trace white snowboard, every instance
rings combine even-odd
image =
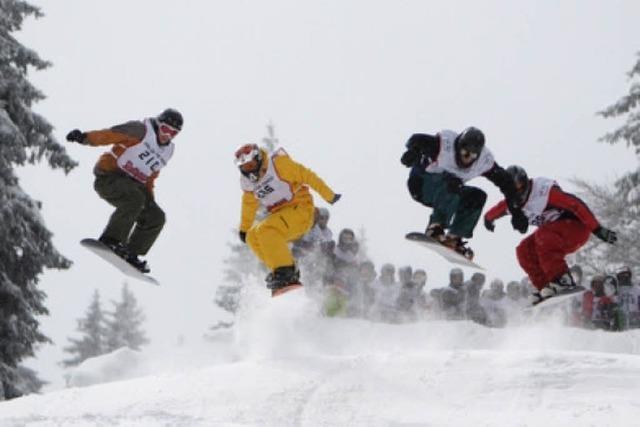
[[[435,252],[450,262],[456,264],[468,267],[477,268],[475,269],[485,270],[483,267],[464,257],[453,250],[446,247],[422,233],[418,232],[411,232],[406,235],[405,238]]]
[[[85,247],[115,267],[124,274],[130,277],[156,285],[160,284],[155,278],[143,273],[128,263],[123,259],[114,253],[112,250],[96,239],[87,238],[80,241],[81,245]]]
[[[576,286],[576,288],[569,292],[554,296],[543,301],[535,305],[531,306],[527,308],[528,310],[537,311],[535,310],[545,309],[561,305],[568,302],[572,299],[581,295],[587,290],[581,286]]]

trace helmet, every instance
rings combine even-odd
[[[506,287],[506,293],[513,299],[518,299],[521,294],[521,286],[520,282],[516,281],[509,281]]]
[[[181,130],[183,125],[183,119],[182,114],[178,111],[172,108],[167,108],[155,118],[160,123],[166,124],[175,129]]]
[[[423,287],[426,285],[427,279],[427,274],[425,270],[421,269],[417,269],[413,271],[412,279],[419,287]]]
[[[317,214],[318,218],[324,218],[329,219],[330,217],[330,213],[328,209],[323,207],[319,207],[321,208],[317,208]]]
[[[261,149],[255,144],[245,144],[236,150],[235,155],[235,162],[242,174],[254,182],[259,179],[259,173],[263,160],[263,155]]]
[[[501,279],[497,278],[493,280],[492,280],[490,284],[490,289],[495,292],[503,292],[504,290],[504,283]]]
[[[351,245],[356,242],[355,241],[355,234],[352,229],[346,228],[341,230],[339,234],[338,241],[339,245]]]
[[[616,274],[616,275],[627,274],[630,276],[632,275],[632,271],[630,267],[625,265],[617,269]]]
[[[618,280],[620,286],[632,286],[631,277],[632,279],[632,272],[630,267],[628,266],[623,266],[616,271],[616,277]]]
[[[475,284],[479,285],[480,286],[484,285],[484,284],[486,280],[486,276],[482,273],[476,272],[471,277],[471,281]]]
[[[463,276],[463,272],[462,269],[458,268],[452,268],[450,271],[450,277],[457,276]]]
[[[479,156],[485,144],[485,137],[482,131],[474,127],[468,127],[461,132],[457,137],[455,143],[456,153],[458,157],[464,157],[465,153],[474,160]]]
[[[413,274],[413,270],[411,266],[404,266],[398,269],[398,275],[399,279],[402,284],[407,284],[411,282]]]
[[[520,206],[525,203],[529,194],[530,188],[530,181],[526,171],[521,167],[517,165],[511,165],[506,170],[511,177],[514,183],[517,193],[517,201]]]
[[[386,263],[382,265],[380,272],[381,275],[386,275],[393,276],[395,273],[395,267],[392,265],[394,264]]]

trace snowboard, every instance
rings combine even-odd
[[[111,249],[98,240],[90,238],[81,240],[80,244],[88,249],[115,267],[127,276],[149,283],[156,285],[160,284],[155,278],[143,273],[131,265],[122,258],[114,253]]]
[[[275,289],[272,290],[272,298],[274,298],[282,295],[297,289],[303,288],[302,284],[297,283],[299,284],[292,284],[285,286],[281,288]]]
[[[483,267],[442,244],[420,232],[411,232],[406,235],[405,238],[435,252],[451,263],[474,268],[481,270],[485,270]]]
[[[545,309],[561,305],[569,301],[574,297],[579,296],[587,290],[587,289],[581,286],[576,286],[575,288],[569,291],[564,292],[560,294],[549,298],[527,308],[534,311],[541,309]]]

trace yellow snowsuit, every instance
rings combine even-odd
[[[288,246],[288,242],[298,239],[308,232],[313,225],[314,213],[313,198],[309,191],[308,185],[322,196],[325,201],[330,202],[334,199],[335,193],[313,171],[294,161],[282,150],[278,150],[270,159],[266,152],[262,150],[264,160],[260,173],[261,178],[253,190],[244,190],[242,199],[240,231],[246,233],[246,242],[258,258],[272,271],[279,267],[294,265],[294,259]],[[269,206],[259,197],[261,190],[259,186],[268,172],[270,165],[276,170],[270,171],[270,176],[288,185],[289,199],[284,199],[273,205]],[[256,213],[260,203],[270,212],[267,217],[254,225]]]

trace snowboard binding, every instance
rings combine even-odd
[[[115,239],[105,236],[101,236],[98,240],[106,246],[111,250],[118,256],[123,259],[128,263],[141,272],[145,274],[150,272],[150,269],[146,261],[140,259],[138,255],[132,253],[127,246],[123,243]]]
[[[267,286],[272,292],[272,296],[276,296],[289,290],[302,286],[299,281],[300,273],[296,266],[285,266],[276,268],[273,272],[268,274],[266,278]]]
[[[439,242],[443,245],[453,250],[464,257],[471,261],[474,257],[474,253],[472,249],[467,246],[468,242],[462,240],[462,238],[455,236],[447,235]]]

